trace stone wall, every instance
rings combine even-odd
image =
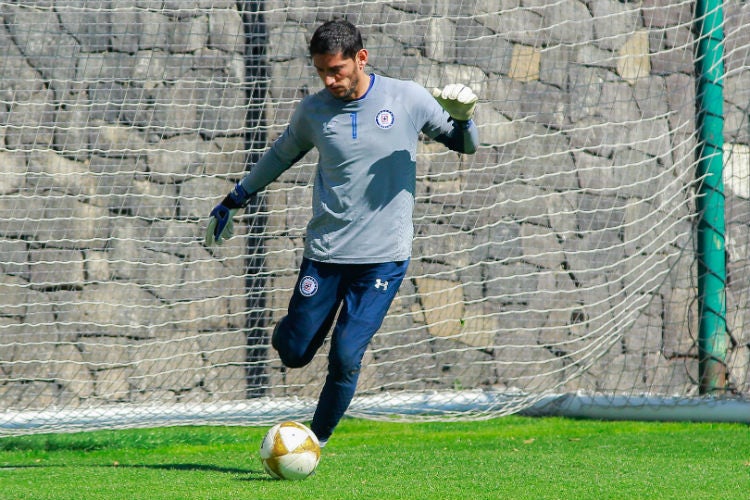
[[[233,1],[206,2],[119,2],[116,11],[82,1],[4,3],[0,12],[1,107],[3,172],[0,176],[0,288],[5,298],[0,304],[3,345],[0,390],[3,407],[41,407],[105,401],[176,401],[245,397],[245,386],[244,247],[240,238],[211,253],[199,244],[203,223],[219,192],[226,192],[245,165],[245,41],[242,20]]]
[[[690,181],[694,147],[692,41],[690,4],[666,1],[565,0],[547,8],[544,2],[502,0],[470,2],[420,1],[364,2],[346,13],[333,1],[271,0],[264,3],[269,87],[262,103],[268,142],[280,135],[298,99],[320,87],[307,59],[305,44],[318,23],[341,14],[363,27],[372,72],[415,80],[428,88],[458,81],[470,84],[482,98],[475,115],[484,147],[473,157],[461,157],[428,140],[420,144],[415,252],[409,276],[368,356],[361,390],[503,387],[692,392],[696,370],[694,269],[688,215],[694,208],[681,193]],[[248,138],[245,133],[247,91],[259,82],[247,80],[243,20],[234,1],[121,1],[115,10],[91,8],[82,0],[3,3],[0,31],[0,131],[2,135],[0,189],[0,336],[9,348],[0,350],[0,398],[4,406],[33,407],[101,401],[194,401],[240,399],[247,395],[247,335],[261,342],[284,311],[296,274],[310,199],[314,152],[276,181],[259,202],[264,226],[258,254],[268,252],[261,268],[249,268],[250,277],[264,288],[262,318],[248,322],[246,239],[239,237],[212,251],[199,244],[207,213],[244,171]],[[736,70],[727,79],[727,139],[739,156],[747,146],[744,30],[731,31],[727,67]],[[287,371],[269,351],[267,360],[253,359],[265,377],[249,382],[270,394],[316,395],[326,371],[323,356],[306,369]],[[744,317],[742,262],[746,262],[747,220],[735,209],[732,223],[734,279],[729,300],[737,318]],[[748,340],[741,318],[733,328],[732,383],[747,388]],[[621,322],[623,337],[604,337],[585,352],[607,351],[602,362],[590,367],[571,338],[585,339],[610,322]],[[640,264],[661,261],[672,269],[661,287],[645,283],[645,296],[627,296],[648,278],[627,272]],[[728,27],[744,16],[744,3],[727,6]],[[667,248],[647,245],[648,232],[672,239]],[[730,206],[747,202],[730,178]],[[619,316],[624,304],[640,313],[631,321]],[[675,199],[676,212],[665,217],[663,199]],[[535,377],[525,369],[532,364],[544,367]]]
[[[499,2],[405,1],[366,6],[361,12],[344,13],[363,28],[373,73],[415,80],[428,88],[458,81],[470,84],[482,98],[475,115],[485,147],[474,157],[459,157],[430,142],[420,145],[418,199],[425,200],[415,210],[417,234],[410,274],[369,354],[360,390],[496,387],[550,388],[681,393],[694,393],[697,376],[696,281],[691,239],[693,204],[681,194],[692,181],[695,156],[694,87],[692,5],[662,0],[635,2],[596,0],[548,3],[513,1]],[[340,14],[330,2],[318,2],[315,8],[282,9],[288,2],[271,1],[269,60],[274,77],[267,114],[272,135],[281,133],[295,101],[320,86],[307,67],[305,43],[318,23]],[[741,124],[748,97],[739,87],[748,73],[738,70],[747,59],[740,29],[728,30],[727,67],[735,73],[728,77],[727,136],[739,162],[747,162],[746,124]],[[269,261],[269,268],[289,270],[271,277],[272,287],[291,288],[304,223],[286,214],[271,224],[294,230],[273,240],[274,248],[286,250]],[[308,204],[314,154],[303,167],[282,176],[270,205]],[[728,369],[733,387],[748,386],[748,336],[740,321],[732,326]],[[300,386],[323,377],[325,360],[307,370],[288,372],[277,366],[279,387]],[[730,281],[730,314],[739,319],[744,286]],[[747,8],[732,2],[725,9],[728,27],[742,25]],[[661,261],[651,272],[668,274],[659,287],[637,268]],[[745,182],[741,176],[728,181],[730,203],[744,203],[736,188]],[[746,220],[731,224],[739,242],[748,240]],[[592,352],[607,349],[599,362],[589,367],[585,358]],[[631,306],[639,318],[624,321],[620,311]],[[569,340],[574,336],[598,338],[586,345]],[[604,328],[620,321],[615,333],[599,336]],[[563,345],[560,351],[535,345]],[[319,387],[314,383],[306,392],[313,396]],[[742,268],[743,254],[732,256]],[[275,319],[284,313],[282,298]],[[298,81],[291,89],[280,82]]]

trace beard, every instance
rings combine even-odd
[[[331,90],[335,97],[342,100],[352,100],[353,96],[357,89],[359,82],[359,77],[355,74],[352,78],[349,87],[340,94],[335,93]]]

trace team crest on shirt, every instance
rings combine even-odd
[[[299,286],[299,290],[302,295],[306,297],[313,296],[317,292],[319,287],[317,281],[314,277],[310,276],[304,276],[300,282]]]
[[[389,109],[385,109],[378,112],[375,119],[376,123],[379,127],[383,129],[387,129],[393,126],[394,122],[394,115]]]

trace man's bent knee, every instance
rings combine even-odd
[[[300,368],[305,366],[312,360],[312,356],[302,349],[302,346],[288,340],[289,338],[282,329],[285,328],[283,324],[286,318],[284,318],[275,326],[271,340],[271,345],[278,353],[283,365],[289,368]]]

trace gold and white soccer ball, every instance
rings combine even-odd
[[[263,440],[260,449],[260,457],[265,470],[268,474],[277,479],[296,480],[304,479],[314,472],[319,462],[320,456],[320,447],[318,439],[310,429],[301,423],[290,421],[286,421],[275,425],[268,431]]]

